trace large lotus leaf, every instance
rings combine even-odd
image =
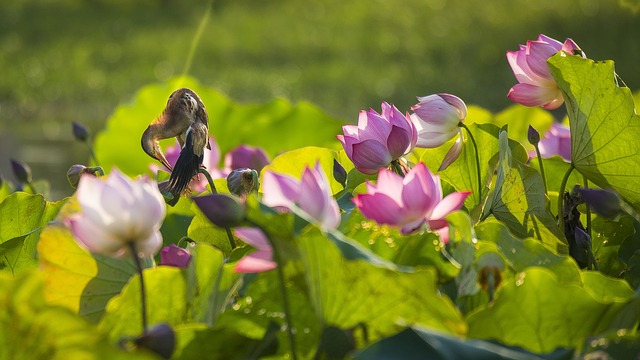
[[[484,201],[488,192],[487,185],[492,179],[495,169],[495,157],[499,150],[498,138],[499,128],[492,124],[477,124],[473,123],[468,126],[479,148],[478,153],[480,166],[482,189],[482,196],[478,189],[475,150],[468,134],[464,131],[465,140],[462,151],[458,159],[447,168],[439,173],[442,179],[453,186],[458,191],[472,191],[471,195],[465,200],[465,206],[470,209]],[[416,161],[423,161],[432,172],[436,172],[440,166],[449,148],[453,144],[453,140],[444,145],[433,149],[419,149],[415,150],[417,157]],[[527,155],[523,148],[517,143],[512,141],[509,145],[513,147],[514,154],[521,161],[526,161]]]
[[[143,130],[163,111],[170,93],[181,87],[189,87],[200,96],[208,111],[210,135],[214,136],[223,154],[239,144],[246,144],[263,147],[273,158],[277,153],[305,146],[323,146],[338,147],[338,142],[334,136],[340,132],[341,122],[325,114],[316,107],[306,102],[293,105],[286,101],[279,99],[263,104],[237,104],[216,90],[201,85],[191,78],[179,77],[162,84],[147,85],[138,91],[132,102],[120,105],[107,121],[106,128],[95,137],[95,153],[99,162],[107,171],[115,165],[128,175],[136,175],[150,172],[148,165],[155,162],[143,152],[140,143]],[[175,144],[175,139],[162,141],[162,145]]]
[[[249,283],[241,292],[241,296],[237,297],[233,306],[219,317],[216,327],[231,329],[251,339],[261,339],[275,322],[280,330],[275,334],[278,344],[277,352],[280,358],[291,358],[291,352],[289,340],[286,329],[289,324],[293,331],[298,357],[305,359],[312,358],[318,343],[322,329],[309,302],[301,266],[288,262],[283,268],[288,304],[291,316],[286,324],[279,276],[276,270],[245,277]]]
[[[607,220],[600,217],[595,217],[592,222],[592,250],[599,268],[602,273],[612,276],[617,277],[624,273],[626,266],[618,255],[622,244],[628,237],[634,234],[633,222],[632,218],[628,216],[624,216],[617,221]]]
[[[566,255],[557,255],[545,247],[539,240],[530,238],[521,239],[514,236],[503,223],[499,222],[495,219],[489,219],[475,227],[478,238],[482,240],[495,242],[498,248],[509,265],[514,271],[519,272],[531,267],[538,266],[543,266],[554,272],[559,281],[566,284],[581,284],[580,270],[575,262],[572,258]]]
[[[78,245],[69,229],[58,224],[51,224],[44,229],[37,247],[40,261],[40,270],[45,281],[45,296],[48,302],[54,304],[66,307],[93,323],[97,323],[102,316],[107,302],[114,296],[118,294],[131,276],[137,272],[134,262],[129,259],[118,259],[96,254],[92,254]],[[152,266],[153,261],[149,259],[143,262],[145,267]]]
[[[213,324],[229,302],[230,293],[237,288],[239,275],[232,273],[230,267],[226,266],[222,252],[208,245],[197,245],[192,251],[192,259],[186,269],[164,266],[144,270],[144,282],[146,294],[147,315],[149,326],[164,322],[174,326],[194,322]],[[141,333],[141,297],[139,276],[135,275],[122,290],[121,294],[112,298],[105,308],[105,313],[99,327],[108,332],[112,341],[116,341],[123,336]]]
[[[65,203],[65,199],[55,203],[46,201],[42,195],[32,195],[21,192],[17,192],[10,195],[0,203],[0,269],[6,269],[14,273],[37,267],[36,245],[43,227],[56,216],[61,207]]]
[[[271,171],[277,173],[288,174],[300,180],[305,167],[315,168],[316,162],[319,162],[330,184],[333,194],[337,193],[344,188],[338,181],[334,179],[333,172],[334,160],[337,160],[344,168],[348,172],[355,167],[344,151],[336,151],[328,148],[310,147],[305,147],[283,153],[274,158],[272,162],[264,168],[264,171]]]
[[[424,328],[410,327],[395,335],[373,344],[359,352],[354,358],[358,360],[391,359],[401,360],[422,359],[457,360],[569,360],[573,358],[573,349],[560,349],[548,354],[536,354],[522,349],[509,347],[492,342],[480,340],[466,340]]]
[[[401,235],[399,230],[383,225],[378,225],[374,221],[368,220],[358,211],[352,211],[348,217],[342,221],[339,228],[348,238],[357,242],[363,247],[367,248],[384,259],[402,266],[435,266],[441,276],[448,278],[454,278],[460,270],[442,255],[439,238],[436,234],[423,231],[408,235]]]
[[[556,224],[554,217],[547,208],[547,199],[544,192],[544,185],[541,177],[538,172],[522,163],[513,157],[508,145],[507,133],[503,131],[500,135],[500,156],[497,174],[493,191],[493,195],[490,195],[485,212],[490,212],[499,220],[504,222],[515,235],[521,238],[534,237],[538,239],[552,251],[566,252],[566,241]]]
[[[571,133],[572,162],[576,169],[597,185],[604,188],[612,188],[633,205],[636,209],[640,209],[640,136],[640,117],[635,113],[633,97],[629,88],[618,86],[612,61],[597,62],[579,57],[560,53],[549,59],[550,69],[564,96],[570,123]]]
[[[518,274],[514,281],[502,286],[493,304],[468,316],[469,331],[468,336],[474,338],[496,340],[508,345],[519,346],[534,352],[550,352],[560,347],[567,348],[580,347],[587,337],[595,335],[606,329],[629,298],[629,289],[622,290],[617,280],[602,276],[588,280],[588,289],[578,285],[561,283],[550,270],[539,267],[532,267]],[[596,291],[599,287],[617,291],[615,295],[603,296]]]
[[[318,230],[314,228],[297,239],[311,302],[320,321],[326,326],[333,326],[343,329],[349,329],[364,323],[371,341],[393,334],[401,329],[400,322],[406,324],[423,324],[442,331],[457,334],[465,333],[466,328],[460,314],[449,299],[439,293],[437,286],[437,274],[434,269],[428,268],[403,272],[390,266],[382,266],[363,260],[346,260],[336,246]]]
[[[0,272],[0,306],[3,310],[0,314],[0,359],[24,360],[33,359],[147,359],[154,358],[141,353],[136,354],[126,353],[108,345],[96,328],[65,308],[46,304],[43,293],[44,283],[38,273],[24,273],[19,275],[14,279],[6,273]]]

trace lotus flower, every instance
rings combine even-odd
[[[81,209],[80,213],[70,216],[65,222],[71,229],[78,242],[92,252],[118,257],[122,257],[130,253],[132,243],[138,254],[147,257],[155,256],[162,244],[162,236],[159,230],[166,212],[166,208],[164,200],[158,189],[157,183],[145,177],[132,180],[114,168],[106,180],[89,175],[83,175],[79,182],[76,197]]]
[[[277,267],[277,263],[273,261],[273,250],[267,238],[263,232],[257,228],[243,227],[239,227],[234,230],[236,236],[257,250],[245,256],[238,261],[234,269],[234,272],[239,273],[257,273],[271,270]]]
[[[162,248],[161,253],[161,265],[171,266],[181,268],[186,268],[188,265],[191,258],[191,253],[187,250],[174,244],[170,244],[172,245]]]
[[[299,208],[309,216],[314,219],[323,227],[331,229],[335,229],[338,225],[340,221],[340,211],[336,201],[333,197],[329,183],[319,163],[316,163],[315,168],[306,167],[303,173],[300,181],[288,175],[280,174],[270,171],[266,171],[263,176],[263,196],[262,200],[265,205],[281,210],[291,210],[295,208]]]
[[[455,192],[443,198],[439,176],[431,173],[423,163],[419,163],[406,174],[404,178],[386,169],[380,170],[377,184],[367,183],[367,193],[355,196],[354,203],[365,217],[373,220],[380,224],[385,224],[400,228],[403,234],[407,234],[416,230],[426,223],[432,231],[444,230],[445,234],[448,229],[445,218],[450,212],[460,209],[470,192]]]
[[[456,136],[461,134],[461,129],[459,125],[467,117],[467,108],[465,103],[458,97],[450,94],[436,94],[418,98],[419,102],[411,108],[415,112],[411,116],[417,128],[418,138],[416,146],[424,148],[434,148],[442,145]]]
[[[252,169],[260,173],[263,168],[270,163],[269,157],[263,149],[259,147],[255,147],[244,145],[240,145],[225,155],[224,164],[225,172],[229,173],[233,170],[244,168]]]
[[[570,162],[571,160],[571,138],[570,129],[562,124],[554,123],[550,129],[545,134],[538,144],[541,156],[544,158],[548,158],[557,155],[561,156],[565,161]]]
[[[541,34],[536,41],[527,41],[526,46],[520,45],[519,51],[509,51],[506,56],[514,74],[519,83],[512,87],[507,96],[512,100],[526,106],[540,106],[545,109],[552,110],[562,105],[564,101],[562,94],[547,65],[547,60],[559,51],[564,51],[571,54],[578,51],[584,56],[578,46],[572,39],[568,39],[563,43]]]
[[[342,144],[348,156],[360,172],[367,174],[375,174],[382,168],[388,167],[392,161],[396,160],[412,151],[417,141],[417,130],[408,114],[404,115],[395,107],[383,101],[381,115],[372,109],[368,112],[362,110],[359,116],[358,125],[349,125],[343,126],[343,135],[336,135]]]
[[[213,179],[222,178],[226,177],[226,173],[218,168],[221,157],[220,150],[214,138],[210,137],[211,150],[204,148],[203,164]],[[165,152],[165,156],[168,162],[173,166],[174,166],[180,154],[181,149],[177,140],[174,145],[168,147]],[[193,179],[190,184],[190,188],[194,191],[198,193],[205,191],[208,184],[207,180],[204,176],[200,175]],[[165,171],[170,171],[163,166],[159,166],[156,162],[154,162],[148,166],[154,173],[161,169]]]

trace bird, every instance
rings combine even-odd
[[[163,111],[147,128],[143,133],[141,140],[142,147],[146,154],[162,163],[171,173],[169,181],[159,185],[161,193],[171,193],[174,205],[181,194],[185,193],[192,178],[197,175],[202,164],[204,153],[204,148],[211,149],[208,133],[208,115],[205,107],[199,96],[193,90],[186,88],[180,88],[171,94]],[[181,147],[181,152],[173,168],[168,162],[160,146],[159,140],[176,137]]]

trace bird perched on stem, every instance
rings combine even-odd
[[[174,199],[174,205],[182,193],[188,188],[189,183],[193,177],[197,176],[203,160],[204,148],[211,149],[208,134],[208,116],[204,104],[195,92],[187,88],[182,88],[173,92],[169,97],[166,107],[160,116],[152,122],[144,132],[141,141],[143,150],[150,156],[160,162],[172,172],[169,181],[160,186],[160,191],[171,193]],[[160,147],[159,140],[166,139],[176,137],[181,145],[181,153],[173,168],[168,162]]]

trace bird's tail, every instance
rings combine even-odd
[[[194,153],[193,138],[193,133],[188,131],[186,141],[175,164],[169,180],[166,186],[166,190],[172,194],[176,202],[181,194],[187,189],[192,178],[197,175],[200,167],[203,161],[203,155],[197,155]]]

